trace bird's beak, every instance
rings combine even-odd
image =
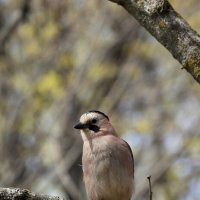
[[[80,122],[73,127],[76,129],[84,129],[89,128],[89,125],[87,124],[83,124]]]

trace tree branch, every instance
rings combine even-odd
[[[4,53],[5,49],[5,46],[8,41],[16,30],[19,25],[21,22],[26,20],[28,15],[30,11],[30,5],[31,1],[24,0],[22,3],[20,11],[18,11],[16,16],[12,21],[12,22],[5,27],[0,33],[0,52],[1,54]]]
[[[194,78],[200,84],[200,37],[190,26],[173,8],[167,0],[108,0],[118,4],[124,7],[131,15],[137,19],[139,23],[147,29],[162,45],[166,47],[173,56],[176,59],[182,64],[183,68],[187,70]]]
[[[65,200],[64,198],[58,197],[52,197],[45,195],[43,195],[35,194],[29,191],[30,190],[15,188],[0,188],[0,199],[3,200],[14,200],[12,199],[21,200]]]

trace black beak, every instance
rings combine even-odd
[[[87,124],[83,124],[79,122],[79,123],[74,126],[75,129],[84,129],[89,128],[89,125]]]

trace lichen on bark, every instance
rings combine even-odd
[[[177,59],[181,64],[183,69],[186,69],[194,78],[200,84],[200,37],[182,17],[178,14],[167,0],[108,0],[119,4],[122,6],[144,27],[164,46],[165,46],[175,59]]]
[[[0,188],[0,200],[64,200],[64,198],[60,197],[53,197],[46,195],[37,194],[33,193],[30,191],[26,189],[12,188]]]

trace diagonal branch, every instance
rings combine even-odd
[[[194,78],[200,84],[200,37],[190,26],[173,8],[167,0],[108,0],[118,4],[124,7],[131,15],[137,19],[139,23],[147,29],[162,45],[166,47],[173,56],[176,59],[182,64],[183,68],[187,70]]]
[[[12,21],[11,23],[6,26],[2,31],[1,29],[0,36],[0,53],[4,53],[6,44],[12,36],[13,34],[16,30],[20,24],[22,22],[26,20],[28,15],[30,11],[30,5],[31,1],[24,0],[22,3],[20,11],[18,11],[16,16]]]

